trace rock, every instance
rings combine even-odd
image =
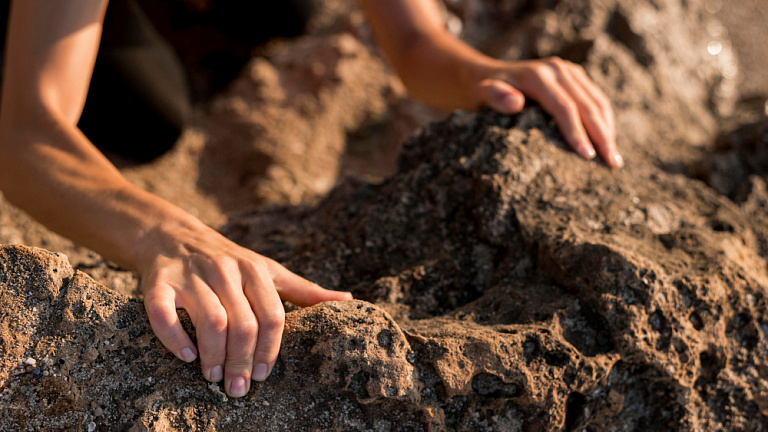
[[[292,313],[287,320],[281,356],[271,377],[263,384],[257,384],[244,400],[227,399],[204,383],[198,365],[188,365],[176,359],[161,346],[151,331],[142,304],[98,285],[84,273],[74,271],[63,256],[23,246],[0,247],[0,306],[4,312],[0,321],[0,386],[3,390],[0,430],[48,430],[68,427],[117,429],[150,430],[165,427],[185,429],[195,424],[219,430],[239,430],[243,424],[262,425],[261,430],[282,430],[286,427],[335,429],[372,427],[371,413],[387,413],[378,420],[416,431],[431,421],[431,412],[419,405],[418,373],[408,359],[412,354],[406,337],[386,311],[364,302],[329,303]],[[53,373],[39,380],[12,367],[28,356],[51,359]],[[272,408],[252,410],[253,403]]]
[[[748,369],[767,370],[766,291],[768,287],[767,256],[759,241],[768,230],[735,204],[699,182],[664,172],[654,166],[633,164],[616,173],[593,162],[582,161],[564,147],[540,110],[529,109],[519,116],[457,114],[405,143],[398,174],[379,186],[348,182],[313,209],[275,209],[233,220],[225,230],[234,240],[285,262],[288,267],[330,289],[344,289],[389,311],[408,337],[421,383],[421,404],[431,399],[439,408],[441,426],[457,430],[552,430],[560,428],[579,430],[591,425],[599,430],[649,428],[653,430],[755,430],[768,419],[759,408],[763,395]]]
[[[763,371],[768,367],[766,256],[755,241],[767,228],[754,222],[740,207],[700,183],[645,164],[616,172],[580,159],[564,147],[540,110],[530,108],[516,118],[490,113],[455,115],[406,142],[398,174],[379,186],[349,181],[315,208],[278,208],[234,220],[225,231],[237,241],[276,256],[293,269],[327,287],[351,289],[360,300],[323,304],[289,313],[281,353],[272,376],[242,399],[228,399],[217,386],[204,383],[196,364],[186,365],[167,352],[152,334],[141,304],[105,288],[71,268],[63,256],[21,246],[0,248],[0,387],[3,393],[0,429],[48,429],[76,425],[118,429],[239,430],[247,425],[262,430],[526,430],[642,428],[653,430],[757,430],[766,420]],[[34,357],[52,373],[39,379],[13,366]]]
[[[140,303],[106,289],[71,268],[64,257],[19,245],[1,248],[0,386],[4,395],[0,427],[38,429],[97,422],[107,428],[150,430],[159,428],[236,430],[244,424],[262,429],[393,430],[543,430],[592,427],[667,430],[711,429],[756,430],[766,419],[761,371],[767,370],[766,255],[756,247],[755,238],[766,233],[736,205],[700,183],[642,164],[617,172],[580,160],[563,146],[541,112],[531,108],[519,116],[458,114],[407,142],[397,175],[379,186],[348,181],[314,209],[278,208],[233,221],[226,232],[237,241],[282,259],[288,266],[330,288],[350,288],[362,301],[324,304],[289,313],[280,359],[272,376],[242,400],[227,399],[204,383],[196,367],[176,360],[153,337]],[[27,358],[48,359],[54,373],[39,380],[12,367]],[[92,418],[91,405],[103,407],[103,416]]]
[[[228,399],[219,385],[204,382],[197,362],[187,365],[169,354],[152,334],[141,303],[105,288],[75,268],[61,255],[22,246],[0,246],[0,430],[100,429],[109,430],[469,430],[486,431],[591,430],[764,430],[768,420],[768,233],[766,181],[757,140],[730,146],[727,167],[745,173],[721,192],[683,174],[692,161],[706,160],[703,149],[714,141],[718,117],[732,103],[722,62],[708,57],[705,14],[699,1],[561,0],[527,8],[529,2],[450,1],[447,8],[462,20],[463,37],[509,56],[560,55],[580,62],[616,103],[620,147],[627,156],[627,168],[613,172],[598,162],[584,162],[565,147],[551,119],[534,106],[516,116],[458,113],[425,129],[405,143],[396,174],[379,185],[349,178],[315,206],[263,208],[232,218],[223,231],[235,241],[274,258],[327,288],[351,290],[358,300],[323,304],[288,313],[281,353],[272,375],[242,399]],[[205,145],[206,155],[234,165],[232,178],[253,186],[257,198],[287,203],[313,198],[332,185],[340,165],[317,155],[329,150],[338,157],[346,134],[387,113],[382,95],[398,88],[361,35],[347,31],[298,41],[268,60],[257,60],[213,108],[209,121],[230,132]],[[377,99],[335,82],[334,77],[374,86]],[[267,165],[248,168],[256,156],[267,154],[268,162],[293,163],[282,172]],[[705,177],[727,179],[730,172],[702,162]],[[227,154],[221,141],[248,141],[240,153]],[[518,25],[501,27],[510,14],[521,17]],[[295,139],[283,154],[278,146],[286,136]],[[17,368],[28,358],[36,359],[35,368]],[[322,139],[312,142],[314,128],[322,131]]]

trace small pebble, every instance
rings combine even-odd
[[[103,409],[101,407],[97,407],[94,412],[94,415],[98,417],[103,415]]]
[[[32,366],[36,365],[37,361],[33,358],[29,357],[31,358],[27,358],[24,362],[24,364],[31,366]]]
[[[93,432],[96,428],[96,424],[94,422],[90,422],[87,426],[88,432]]]

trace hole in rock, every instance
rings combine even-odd
[[[512,398],[520,396],[523,392],[520,385],[513,383],[506,383],[499,377],[493,374],[482,372],[473,377],[471,383],[473,391],[480,396],[484,397],[503,398]]]

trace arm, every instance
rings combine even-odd
[[[352,298],[349,294],[325,290],[297,276],[270,259],[235,245],[181,209],[130,184],[77,128],[97,52],[106,0],[21,0],[12,5],[0,115],[0,188],[9,200],[52,229],[141,274],[146,309],[153,329],[163,344],[182,361],[192,361],[199,355],[204,376],[211,381],[225,380],[226,391],[235,398],[248,392],[251,378],[262,380],[271,372],[279,350],[284,317],[280,295],[299,305]],[[180,324],[176,308],[186,308],[195,326],[199,343],[196,348]]]
[[[568,144],[582,156],[589,159],[596,155],[595,149],[611,167],[618,168],[624,165],[616,147],[613,113],[608,100],[589,78],[581,67],[558,58],[531,61],[505,62],[487,57],[451,35],[445,28],[435,0],[358,0],[370,23],[376,39],[411,94],[431,106],[444,109],[476,109],[483,105],[487,105],[501,112],[516,113],[524,107],[524,94],[539,102],[542,107],[554,116]]]

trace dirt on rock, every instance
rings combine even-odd
[[[0,203],[0,243],[24,243],[64,252],[71,257],[25,246],[0,246],[0,430],[140,430],[613,431],[764,431],[768,429],[768,134],[763,106],[742,103],[748,87],[750,100],[761,97],[757,86],[745,86],[728,34],[714,30],[712,1],[558,0],[547,2],[456,0],[444,4],[448,27],[488,53],[509,58],[559,55],[581,64],[613,101],[626,168],[614,172],[598,161],[583,161],[565,146],[553,120],[532,103],[517,116],[458,112],[413,134],[399,149],[402,138],[437,114],[407,101],[400,85],[373,46],[358,11],[343,0],[320,9],[309,36],[272,45],[266,57],[253,60],[237,80],[204,111],[173,152],[146,166],[121,165],[128,178],[218,225],[233,210],[222,232],[234,241],[270,257],[327,288],[352,291],[357,300],[289,309],[281,352],[273,374],[242,399],[228,399],[219,385],[204,382],[197,363],[185,364],[164,349],[150,329],[141,301],[123,295],[136,293],[136,276],[49,232],[6,203]],[[192,178],[172,183],[180,172]]]

